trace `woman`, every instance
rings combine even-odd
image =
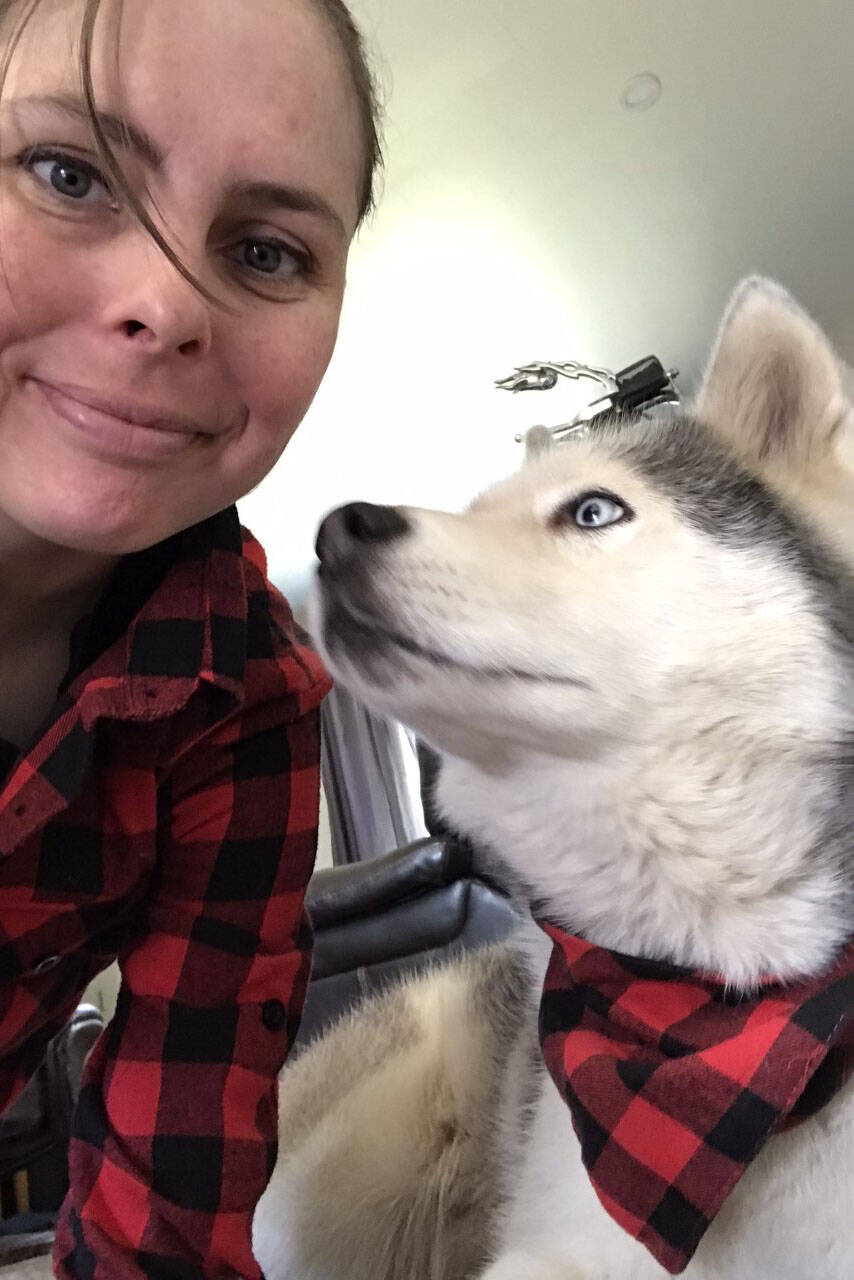
[[[318,706],[329,684],[317,659],[296,638],[287,605],[267,581],[261,548],[240,529],[233,504],[270,470],[306,411],[334,348],[350,240],[369,206],[378,151],[373,93],[359,38],[341,0],[14,0],[0,6],[6,74],[0,105],[0,667],[0,1104],[8,1106],[94,975],[118,955],[123,983],[115,1019],[89,1059],[75,1119],[69,1166],[71,1188],[57,1231],[55,1271],[65,1277],[258,1277],[250,1246],[251,1216],[275,1160],[275,1079],[294,1038],[307,979],[311,941],[302,902],[315,851],[318,792]]]

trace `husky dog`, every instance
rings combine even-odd
[[[842,369],[821,331],[777,284],[755,278],[742,283],[730,305],[692,412],[676,420],[617,422],[529,460],[519,474],[494,486],[464,514],[356,505],[335,511],[322,526],[313,629],[332,672],[372,706],[411,725],[441,756],[437,803],[453,828],[466,834],[535,916],[613,953],[715,974],[736,999],[770,978],[784,984],[821,974],[848,948],[854,929],[854,472]],[[282,1074],[279,1162],[256,1217],[256,1251],[270,1280],[652,1280],[665,1269],[605,1211],[585,1169],[570,1110],[542,1064],[536,1016],[552,944],[527,913],[516,937],[404,985],[354,1012]],[[764,1142],[703,1237],[685,1272],[696,1280],[843,1280],[854,1277],[854,1082],[848,1080],[815,1114]]]

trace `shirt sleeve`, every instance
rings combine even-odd
[[[316,710],[284,724],[266,706],[232,716],[186,754],[161,787],[161,833],[157,877],[151,889],[143,935],[121,958],[122,985],[115,1018],[88,1061],[75,1114],[69,1158],[70,1191],[59,1222],[54,1258],[57,1276],[80,1280],[224,1280],[235,1276],[261,1280],[251,1249],[252,1214],[272,1172],[277,1150],[277,1076],[297,1031],[310,965],[311,933],[302,903],[315,856],[319,791],[319,716]]]

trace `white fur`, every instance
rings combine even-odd
[[[535,455],[518,475],[492,488],[464,516],[405,510],[410,533],[377,550],[352,593],[343,574],[315,600],[315,629],[335,673],[374,706],[413,725],[442,754],[439,807],[544,915],[604,946],[711,970],[744,990],[770,974],[783,980],[821,971],[852,932],[852,851],[831,833],[848,828],[840,773],[854,734],[854,643],[833,619],[832,596],[854,567],[854,495],[847,405],[835,357],[817,328],[778,286],[753,279],[739,289],[724,322],[695,411],[720,448],[765,485],[810,529],[769,538],[767,521],[745,519],[745,537],[717,537],[614,431]],[[653,1280],[662,1268],[601,1209],[584,1170],[567,1108],[535,1060],[535,1013],[549,947],[531,923],[515,941],[531,959],[532,983],[519,997],[527,1010],[502,1055],[493,1042],[495,1022],[473,1004],[476,960],[407,990],[418,1034],[382,1044],[382,1011],[341,1027],[283,1078],[284,1115],[291,1115],[309,1076],[315,1123],[282,1126],[282,1163],[259,1216],[259,1247],[271,1280],[390,1280],[404,1274],[379,1246],[417,1219],[422,1245],[401,1247],[407,1280]],[[854,1089],[849,1085],[815,1118],[769,1142],[731,1195],[687,1270],[692,1280],[849,1280],[854,1273]],[[604,488],[630,507],[636,518],[591,534],[558,517],[565,502]],[[485,1269],[461,1258],[449,1234],[475,1188],[467,1230],[494,1258]],[[336,1066],[362,1036],[374,1064],[336,1093]],[[826,571],[805,571],[796,540],[813,538],[842,558]],[[327,600],[335,590],[360,642],[325,630]],[[647,459],[672,448],[671,427],[637,426]],[[431,1229],[412,1183],[420,1177],[444,1197]],[[443,1131],[459,1137],[449,1181],[434,1146]],[[335,1266],[313,1243],[335,1236]],[[498,1157],[484,1137],[484,1118],[499,1137]]]

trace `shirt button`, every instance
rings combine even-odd
[[[287,1016],[285,1008],[282,1002],[276,999],[267,1000],[262,1006],[261,1015],[263,1024],[269,1031],[279,1031],[284,1027]]]
[[[35,965],[33,973],[44,973],[50,971],[61,962],[61,956],[57,955],[51,955],[44,958]]]

